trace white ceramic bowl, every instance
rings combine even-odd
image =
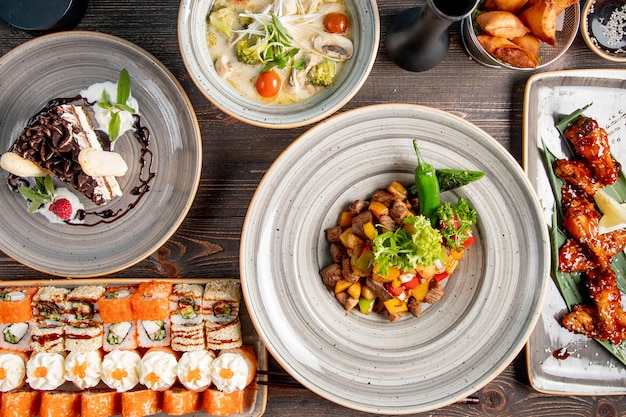
[[[269,128],[292,128],[314,123],[334,113],[346,104],[359,90],[367,78],[374,63],[378,49],[380,34],[380,21],[376,0],[345,0],[349,10],[353,34],[354,52],[353,56],[347,63],[333,86],[305,101],[293,104],[273,105],[246,97],[217,74],[206,42],[207,24],[206,19],[214,0],[182,0],[179,11],[178,26],[179,45],[185,65],[193,80],[201,92],[217,107],[226,113],[247,123]]]
[[[538,318],[549,279],[550,255],[548,233],[538,201],[530,183],[518,163],[500,144],[479,128],[451,114],[420,106],[384,104],[344,112],[320,123],[292,143],[267,172],[250,205],[243,230],[240,257],[242,290],[252,321],[270,353],[293,376],[313,392],[344,406],[376,414],[410,414],[441,407],[471,395],[500,373],[518,355]],[[421,153],[433,166],[485,171],[485,177],[467,186],[444,193],[441,197],[455,201],[463,196],[477,212],[476,243],[469,248],[457,270],[447,282],[443,300],[426,308],[418,319],[409,315],[391,324],[383,315],[346,312],[322,282],[319,271],[332,262],[324,230],[335,225],[340,212],[357,198],[366,198],[375,190],[386,186],[394,179],[410,185],[417,162],[412,141],[418,139]]]

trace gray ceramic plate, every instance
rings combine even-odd
[[[624,94],[626,94],[626,70],[574,70],[539,74],[531,77],[527,83],[524,105],[524,165],[527,173],[538,193],[544,212],[544,222],[549,226],[554,199],[539,150],[544,140],[552,152],[562,155],[562,143],[554,126],[559,119],[577,109],[593,103],[592,107],[585,111],[587,115],[596,119],[608,131],[613,155],[626,167],[626,137],[623,130],[626,126]],[[541,317],[529,341],[527,350],[530,379],[534,388],[542,392],[583,395],[626,393],[626,367],[598,344],[584,336],[573,334],[562,328],[557,320],[568,309],[557,288],[551,280]],[[557,359],[552,353],[564,349],[569,353],[567,359]]]
[[[245,96],[217,74],[212,61],[206,39],[207,29],[207,17],[214,0],[181,0],[178,22],[179,45],[185,65],[197,87],[214,105],[226,113],[244,122],[268,128],[292,128],[314,123],[330,115],[345,105],[359,90],[366,80],[372,68],[378,51],[380,28],[378,8],[375,0],[345,0],[351,15],[351,23],[353,30],[354,54],[343,69],[334,86],[303,102],[281,105],[266,103]]]
[[[324,121],[296,140],[275,162],[262,181],[249,207],[242,235],[240,266],[243,292],[254,325],[273,357],[293,376],[312,391],[343,406],[373,413],[404,414],[421,412],[453,403],[475,392],[499,374],[521,350],[539,315],[547,284],[549,261],[548,236],[538,201],[521,167],[499,143],[474,125],[445,112],[414,105],[386,104],[355,109]],[[372,192],[396,179],[410,185],[417,162],[411,139],[418,139],[423,156],[434,166],[486,171],[486,178],[443,196],[448,199],[466,198],[478,212],[477,243],[471,247],[447,285],[444,300],[429,307],[418,320],[411,316],[393,323],[378,315],[364,315],[354,311],[347,313],[322,282],[319,271],[331,262],[323,230],[335,224],[340,211],[357,198],[367,198]]]
[[[28,120],[50,100],[59,97],[72,97],[95,82],[116,81],[122,68],[127,68],[131,78],[133,96],[138,100],[143,123],[151,132],[150,148],[154,155],[152,170],[157,173],[150,190],[135,208],[116,222],[91,227],[51,224],[41,215],[27,213],[25,200],[6,186],[0,187],[0,248],[9,256],[33,268],[50,274],[71,277],[98,276],[124,269],[140,261],[157,249],[174,233],[184,218],[195,196],[201,171],[201,141],[199,129],[191,104],[183,90],[171,73],[151,55],[131,43],[115,37],[98,33],[74,31],[43,36],[30,41],[0,57],[0,151],[4,153],[18,136]],[[138,185],[140,148],[137,142],[128,134],[116,142],[116,151],[120,152],[129,165],[129,172],[119,180],[124,191]],[[105,206],[113,210],[126,207],[136,199],[127,192]],[[0,180],[6,184],[7,172],[1,171]],[[86,209],[92,204],[84,201]]]

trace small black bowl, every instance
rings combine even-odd
[[[88,0],[11,0],[0,2],[0,18],[16,28],[31,31],[49,32],[70,29],[74,27],[79,23],[83,16],[87,7]]]

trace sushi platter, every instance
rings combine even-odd
[[[6,410],[33,415],[62,417],[66,409],[70,415],[95,416],[119,415],[144,415],[148,407],[149,414],[174,415],[229,415],[257,417],[264,413],[268,388],[256,384],[256,370],[267,370],[267,353],[252,324],[241,295],[239,279],[117,279],[112,282],[102,279],[83,280],[9,281],[0,284],[0,415],[7,415]]]

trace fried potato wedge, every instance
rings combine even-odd
[[[541,0],[532,6],[522,11],[519,15],[519,17],[524,24],[530,29],[530,32],[542,41],[547,43],[552,46],[556,46],[556,28],[557,6],[557,0]]]
[[[502,61],[519,68],[536,68],[538,64],[537,59],[529,52],[525,50],[506,38],[492,36],[483,34],[476,37],[485,50],[496,58]]]
[[[476,18],[476,21],[483,31],[488,35],[510,39],[520,37],[530,32],[530,29],[513,13],[505,11],[490,11],[479,14]]]
[[[533,35],[529,33],[521,37],[511,39],[512,42],[521,48],[530,53],[538,60],[540,55],[541,42],[538,38]]]
[[[516,13],[524,7],[528,0],[485,0],[481,6],[484,10],[493,11],[499,10],[500,11],[508,11],[514,13]]]

